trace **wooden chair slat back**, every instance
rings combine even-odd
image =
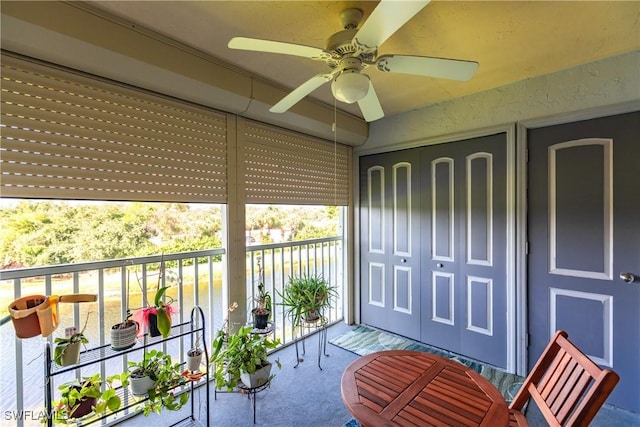
[[[533,399],[550,426],[587,426],[609,395],[619,380],[619,376],[613,371],[609,369],[602,369],[567,339],[567,333],[563,331],[557,331],[525,381],[522,387],[510,405],[511,411],[521,411],[528,400]]]

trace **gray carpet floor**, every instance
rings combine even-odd
[[[328,357],[322,356],[321,361],[322,370],[318,368],[318,340],[316,336],[306,338],[306,354],[303,361],[295,369],[296,359],[295,346],[291,345],[274,353],[271,357],[278,358],[282,364],[281,370],[274,369],[275,376],[270,387],[256,395],[256,426],[285,427],[341,427],[352,418],[342,403],[340,391],[340,382],[343,370],[359,356],[334,345],[327,344]],[[254,425],[252,403],[246,395],[218,393],[215,400],[212,391],[210,400],[211,404],[211,425],[223,427],[241,427]],[[619,410],[605,405],[598,414],[591,427],[640,427],[640,415]],[[179,412],[163,411],[160,415],[154,414],[147,417],[137,416],[120,424],[127,427],[150,426],[167,427],[180,419],[189,415],[191,410],[188,404]],[[204,426],[205,388],[202,387],[195,392],[196,418],[203,420],[194,424]],[[531,407],[526,415],[532,427],[547,426],[536,407]],[[328,328],[328,340],[348,331],[353,327],[340,323]]]

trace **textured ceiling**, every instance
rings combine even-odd
[[[432,2],[402,27],[379,48],[379,54],[405,54],[479,61],[480,66],[474,77],[467,82],[379,72],[371,67],[367,69],[387,116],[493,88],[604,58],[640,49],[640,1],[581,2],[577,1],[436,1]],[[226,47],[230,37],[242,36],[290,42],[325,48],[326,38],[340,30],[339,14],[345,8],[356,7],[362,10],[366,19],[378,2],[367,1],[90,1],[94,6],[183,43],[287,88],[294,88],[316,74],[328,70],[324,63],[293,56],[232,50]],[[325,84],[310,95],[331,105],[333,101],[329,84]],[[338,103],[338,108],[360,116],[357,106]]]

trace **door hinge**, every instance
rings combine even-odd
[[[528,333],[526,334],[525,335],[525,348],[529,348],[530,338],[530,334]]]
[[[525,255],[529,255],[529,242],[527,242],[529,241],[525,242]]]

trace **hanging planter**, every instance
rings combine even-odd
[[[203,350],[200,348],[192,348],[187,353],[187,369],[192,372],[200,371],[200,367],[202,359]]]
[[[158,327],[158,315],[153,313],[149,313],[147,318],[148,324],[148,331],[150,336],[152,337],[156,337],[162,335]]]
[[[202,358],[203,350],[200,346],[200,338],[196,333],[196,339],[194,344],[192,341],[192,349],[188,350],[186,355],[187,357],[187,367],[188,371],[192,372],[199,372],[201,364]]]
[[[16,336],[20,338],[29,338],[40,334],[44,337],[51,335],[56,329],[59,322],[58,307],[58,303],[63,302],[68,303],[95,302],[98,296],[94,294],[69,294],[71,295],[52,296],[36,295],[26,296],[13,301],[8,307],[10,316],[16,332]]]
[[[157,289],[154,298],[154,302],[153,306],[149,306],[145,295],[143,295],[146,307],[136,310],[133,316],[134,320],[138,322],[140,326],[138,336],[142,335],[147,328],[151,337],[156,337],[161,335],[166,339],[171,333],[172,322],[171,317],[173,313],[177,312],[177,309],[172,306],[174,300],[170,296],[166,296],[167,301],[163,298],[169,286],[162,286],[165,269],[164,259],[161,257]],[[181,282],[181,278],[177,277],[178,284]]]

